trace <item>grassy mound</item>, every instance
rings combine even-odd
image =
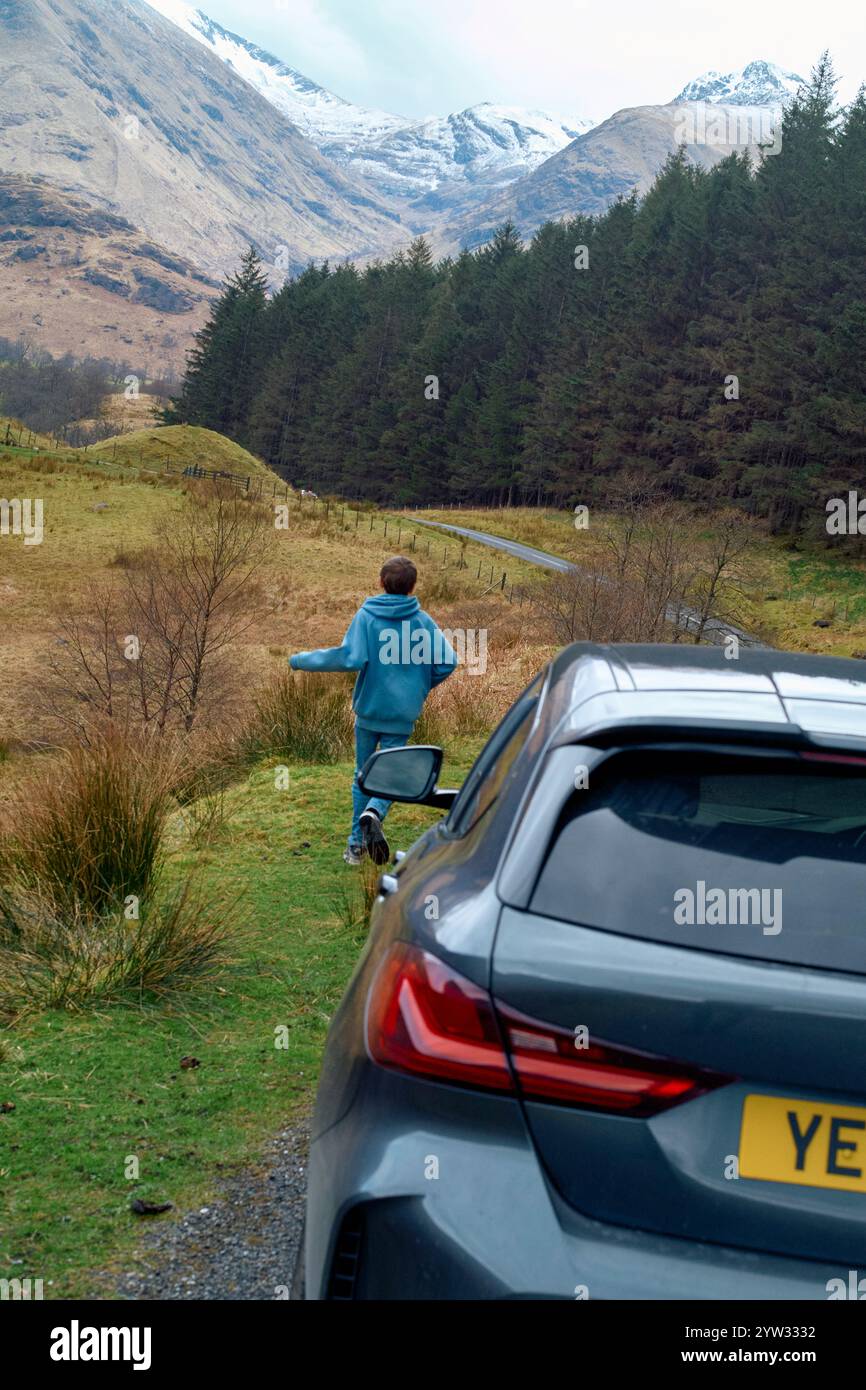
[[[256,457],[226,437],[208,429],[186,425],[175,425],[142,429],[109,438],[89,447],[86,456],[130,465],[159,466],[167,461],[182,466],[197,464],[207,469],[223,470],[243,476],[253,476],[273,481],[277,476]]]

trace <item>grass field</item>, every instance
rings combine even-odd
[[[172,1203],[179,1212],[206,1201],[218,1178],[256,1159],[268,1137],[310,1101],[328,1020],[353,969],[365,936],[357,872],[342,866],[351,770],[348,765],[291,769],[289,789],[277,791],[272,770],[263,765],[228,793],[226,822],[210,847],[194,849],[181,812],[174,818],[169,875],[198,867],[209,904],[237,904],[246,926],[237,961],[203,997],[192,996],[182,1005],[150,1007],[119,1005],[83,1015],[44,1013],[0,1038],[0,1102],[11,1101],[16,1109],[0,1117],[0,1277],[43,1278],[47,1298],[86,1296],[106,1287],[100,1271],[126,1269],[147,1222],[129,1212],[132,1198]],[[432,821],[433,812],[396,806],[388,823],[392,844],[404,848]],[[462,779],[474,750],[470,743],[450,751],[445,780]],[[288,1047],[275,1047],[276,1029],[288,1029]],[[184,1070],[179,1062],[193,1055],[201,1066]],[[130,1159],[138,1159],[139,1178],[129,1179]]]
[[[58,638],[59,611],[86,606],[96,586],[117,580],[124,555],[157,543],[198,485],[178,476],[149,472],[129,462],[104,465],[80,454],[61,459],[33,452],[0,451],[0,496],[44,499],[44,538],[41,545],[26,545],[14,535],[0,537],[0,598],[4,611],[0,673],[0,737],[15,743],[33,737],[32,692]],[[259,577],[256,621],[245,636],[242,660],[252,684],[283,668],[289,652],[339,642],[358,603],[377,589],[379,566],[399,546],[412,552],[414,535],[420,575],[419,597],[443,625],[490,628],[495,678],[509,684],[514,657],[513,628],[526,632],[526,646],[535,643],[528,609],[514,610],[498,590],[484,597],[491,562],[498,577],[504,566],[484,546],[462,546],[382,513],[332,509],[326,518],[321,508],[290,497],[287,529],[275,530],[272,552]],[[538,584],[538,571],[508,560],[509,583]],[[208,446],[195,456],[205,467],[224,467],[235,455],[215,452]],[[510,645],[500,643],[497,632],[507,624]],[[455,568],[462,553],[469,568]]]

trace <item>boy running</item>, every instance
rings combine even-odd
[[[391,852],[381,826],[391,803],[381,799],[367,799],[358,786],[358,773],[375,749],[406,745],[429,691],[449,677],[458,663],[453,648],[430,616],[422,610],[413,592],[417,581],[417,569],[409,558],[397,555],[384,563],[379,576],[384,593],[366,599],[355,615],[339,647],[294,654],[288,659],[291,669],[313,671],[358,671],[352,702],[355,718],[356,767],[352,785],[353,818],[344,859],[347,864],[358,865],[365,853],[377,864],[386,864]]]

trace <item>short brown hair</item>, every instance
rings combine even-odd
[[[386,593],[407,595],[411,593],[417,581],[417,569],[413,562],[405,556],[395,556],[385,562],[380,572],[380,580]]]

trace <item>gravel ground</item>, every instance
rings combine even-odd
[[[302,1227],[305,1199],[309,1120],[305,1119],[276,1136],[261,1166],[242,1173],[223,1183],[215,1200],[173,1221],[150,1217],[159,1226],[143,1234],[137,1267],[121,1275],[107,1297],[142,1300],[271,1300],[288,1297]]]

